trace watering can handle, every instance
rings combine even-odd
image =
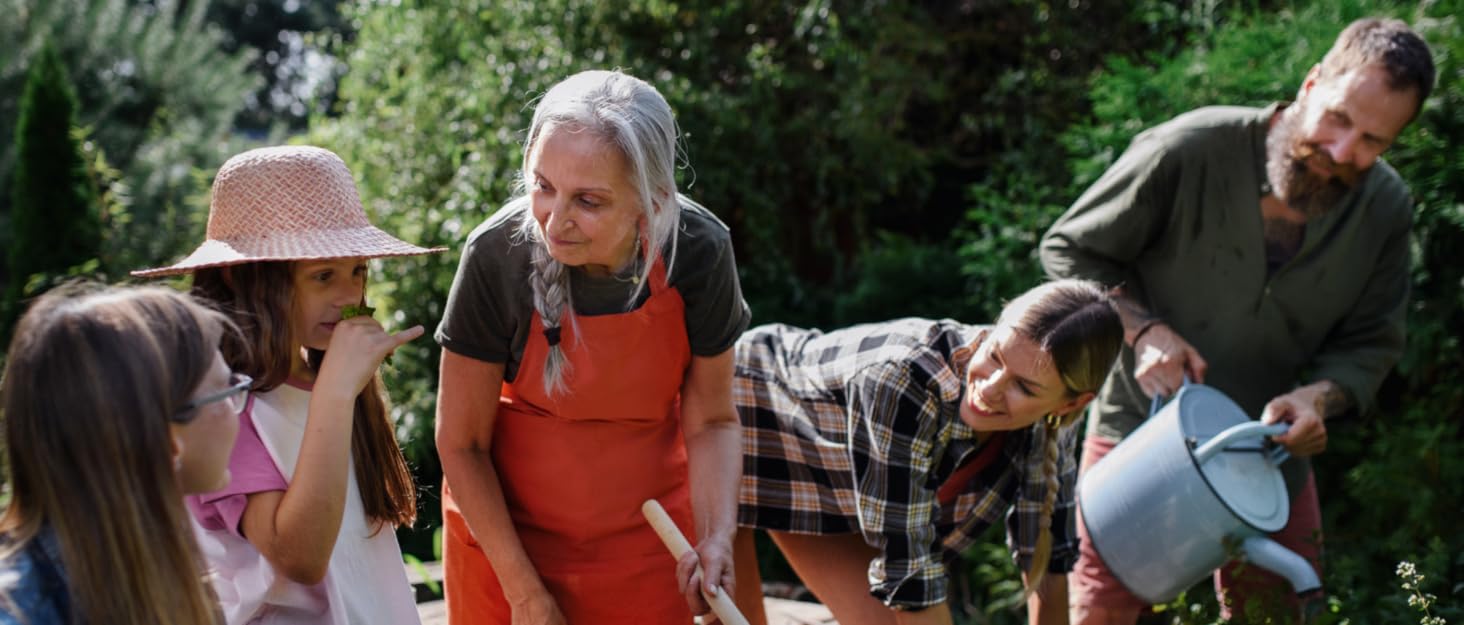
[[[1168,396],[1160,395],[1155,395],[1151,401],[1151,408],[1149,413],[1149,417],[1153,417],[1161,408]],[[1191,384],[1190,378],[1187,372],[1183,374],[1183,383],[1182,388]]]
[[[1283,434],[1289,429],[1289,424],[1282,423],[1268,424],[1253,421],[1232,426],[1221,432],[1200,446],[1194,453],[1196,464],[1202,464],[1210,458],[1238,440]],[[1268,459],[1275,464],[1279,464],[1290,456],[1283,447],[1268,453]]]
[[[1280,445],[1277,445],[1266,454],[1272,464],[1278,466],[1280,465],[1291,457],[1289,451],[1284,447]]]

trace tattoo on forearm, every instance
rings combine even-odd
[[[1344,413],[1352,407],[1352,402],[1350,396],[1340,385],[1330,381],[1323,385],[1321,394],[1317,398],[1315,407],[1319,415],[1326,417],[1332,417]]]

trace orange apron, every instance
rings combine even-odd
[[[503,384],[490,454],[520,541],[570,625],[687,625],[693,618],[675,580],[675,561],[639,512],[645,499],[657,498],[688,537],[694,537],[687,481],[687,458],[680,427],[679,392],[690,358],[682,296],[666,285],[664,266],[658,259],[650,275],[651,296],[640,308],[626,313],[576,317],[574,325],[563,326],[561,345],[572,367],[566,380],[569,391],[561,396],[547,397],[542,386],[543,365],[548,348],[540,316],[536,312],[515,381]],[[510,623],[510,610],[493,569],[475,541],[444,482],[444,563],[449,624]]]

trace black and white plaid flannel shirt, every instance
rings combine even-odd
[[[809,534],[859,533],[882,554],[870,563],[871,594],[895,609],[919,609],[945,602],[948,593],[945,561],[968,547],[988,527],[1005,517],[1009,549],[1024,571],[1035,548],[1046,485],[1042,471],[1047,433],[1041,424],[1006,435],[999,458],[975,476],[949,507],[938,504],[936,491],[959,465],[978,451],[974,432],[957,415],[971,342],[983,328],[945,320],[903,319],[824,333],[781,325],[760,326],[746,332],[737,344],[733,397],[744,429],[744,467],[739,499],[739,522],[742,526]],[[1061,574],[1070,571],[1078,555],[1073,506],[1078,428],[1070,426],[1059,431],[1058,469],[1060,488],[1052,518],[1053,548],[1048,571]]]

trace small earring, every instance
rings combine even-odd
[[[1046,426],[1050,429],[1056,429],[1061,425],[1062,417],[1054,413],[1049,413],[1044,418]]]

